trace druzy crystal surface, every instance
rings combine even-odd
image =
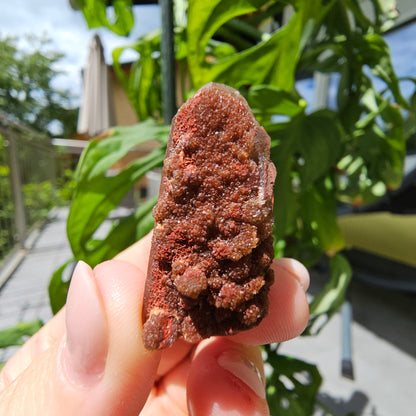
[[[178,337],[192,343],[213,335],[229,335],[257,326],[268,311],[268,290],[273,281],[273,273],[270,267],[273,257],[272,233],[273,223],[273,188],[276,172],[270,157],[270,138],[256,120],[246,101],[236,90],[221,84],[210,83],[201,89],[181,107],[173,120],[164,165],[159,200],[153,211],[155,222],[143,310],[143,341],[147,349],[161,349],[171,346]]]

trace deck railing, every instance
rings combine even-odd
[[[0,112],[0,261],[16,246],[22,247],[27,236],[32,227],[40,220],[46,217],[46,213],[51,209],[57,197],[56,182],[62,168],[62,163],[56,151],[48,138],[38,133],[18,122],[11,119],[4,114]]]

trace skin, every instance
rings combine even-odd
[[[279,259],[274,262],[275,282],[270,291],[270,312],[258,327],[231,337],[213,337],[194,345],[179,341],[169,350],[148,352],[141,343],[141,314],[144,285],[150,248],[150,235],[121,253],[113,260],[98,265],[93,271],[85,264],[76,269],[69,291],[67,305],[20,349],[8,362],[0,374],[0,414],[5,416],[18,415],[157,415],[269,415],[264,389],[264,368],[259,345],[287,340],[300,334],[308,323],[308,305],[305,293],[309,284],[309,275],[303,266],[291,259]]]

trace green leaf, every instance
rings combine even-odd
[[[320,182],[316,184],[303,193],[301,198],[302,210],[302,217],[305,224],[313,230],[312,239],[317,237],[319,248],[329,256],[332,256],[345,247],[345,242],[340,228],[338,225],[336,217],[337,213],[337,201],[335,192],[329,179]]]
[[[68,219],[67,226],[68,235],[73,252],[77,259],[82,259],[92,265],[96,262],[89,260],[94,248],[89,249],[88,242],[96,231],[103,221],[107,219],[108,215],[118,204],[126,193],[134,184],[137,180],[150,170],[161,165],[164,158],[164,150],[157,149],[148,155],[133,162],[125,169],[115,176],[111,177],[97,177],[81,183],[75,194]]]
[[[322,291],[314,298],[310,305],[310,321],[303,335],[316,335],[322,329],[325,324],[338,310],[344,302],[345,294],[352,277],[352,272],[350,264],[342,254],[339,253],[330,259],[330,267],[331,275],[330,279],[326,284]],[[318,321],[318,317],[325,317],[324,323]]]
[[[237,0],[233,2],[233,8],[227,1],[215,0],[207,2],[203,2],[195,0],[190,0],[188,4],[188,21],[187,25],[189,48],[190,53],[195,61],[196,65],[203,61],[205,57],[205,48],[211,38],[218,29],[229,20],[240,15],[254,12],[267,1],[265,0]]]
[[[274,211],[275,223],[274,227],[275,241],[284,240],[286,236],[293,234],[296,227],[296,222],[298,214],[298,210],[297,201],[298,197],[294,191],[292,174],[293,156],[290,152],[290,148],[286,142],[282,144],[274,147],[271,152],[272,160],[276,167],[277,173],[274,189]],[[287,157],[283,157],[286,153]]]
[[[144,120],[151,116],[158,117],[161,112],[161,106],[160,99],[161,95],[160,74],[160,64],[159,59],[154,57],[155,53],[160,51],[160,46],[161,30],[155,30],[141,37],[134,43],[119,48],[115,48],[112,52],[114,69],[130,100],[137,114],[139,120]],[[121,61],[121,55],[128,49],[134,50],[139,54],[139,58],[132,65],[127,75]],[[155,95],[157,96],[156,107],[153,98]]]
[[[112,258],[120,252],[135,242],[139,240],[152,230],[154,224],[154,220],[152,216],[152,209],[157,201],[157,197],[140,206],[134,213],[115,222],[112,227],[104,238],[100,240],[90,240],[88,243],[88,260],[90,265],[96,265],[104,261]]]
[[[308,115],[302,114],[295,117],[280,130],[269,132],[272,138],[271,158],[277,169],[277,176],[274,190],[275,194],[275,212],[276,224],[275,229],[277,241],[289,235],[293,235],[294,230],[298,227],[298,218],[302,216],[303,212],[301,197],[315,182],[322,179],[335,165],[342,153],[344,146],[344,136],[343,131],[334,113],[327,110],[323,110]]]
[[[153,208],[156,204],[158,200],[158,196],[147,202],[138,209],[135,214],[136,230],[135,241],[139,240],[149,233],[154,227],[154,219],[152,214]]]
[[[294,358],[269,352],[267,356],[267,363],[271,365],[273,369],[272,373],[267,377],[266,391],[267,395],[267,400],[270,410],[270,414],[274,416],[309,416],[313,414],[318,391],[322,382],[322,378],[316,366]]]
[[[231,45],[229,43],[221,42],[214,40],[210,40],[208,44],[207,51],[207,55],[211,55],[217,59],[221,59],[229,56],[232,55],[237,52],[235,48]]]
[[[334,113],[328,110],[322,110],[306,115],[301,115],[292,119],[285,129],[272,136],[280,140],[280,142],[276,147],[272,149],[272,157],[278,167],[280,163],[285,164],[285,160],[291,160],[291,158],[296,158],[297,168],[299,172],[302,185],[305,188],[327,173],[330,168],[333,167],[341,155],[344,148],[344,134],[341,126]]]
[[[359,2],[356,2],[356,0],[344,0],[344,2],[353,14],[354,18],[357,23],[365,32],[372,26],[372,22],[366,15],[361,8]]]
[[[293,120],[291,136],[292,142],[292,152],[300,156],[299,162],[300,164],[299,171],[301,180],[304,188],[308,186],[321,177],[333,167],[342,153],[344,147],[343,144],[344,138],[342,128],[334,113],[328,110],[321,110],[307,116],[297,118]]]
[[[92,240],[88,242],[89,255],[88,256],[89,264],[95,265],[104,261],[112,258],[121,251],[142,238],[152,230],[154,224],[154,220],[152,216],[152,209],[157,201],[157,197],[143,204],[130,216],[124,217],[113,226],[104,239],[100,240]],[[50,281],[48,289],[49,293],[50,305],[54,315],[65,305],[71,278],[63,278],[70,267],[70,274],[72,274],[75,259],[70,259],[57,269],[54,273]]]
[[[400,143],[392,137],[390,137],[376,125],[372,125],[370,129],[367,129],[361,139],[360,148],[362,156],[368,164],[368,175],[373,181],[382,180],[391,189],[397,188],[401,182],[403,170],[403,157],[405,150],[405,142]]]
[[[358,44],[360,49],[360,53],[365,63],[369,65],[372,73],[384,81],[388,85],[396,100],[399,104],[406,108],[407,107],[407,103],[401,93],[398,79],[396,75],[391,61],[390,50],[387,43],[382,36],[374,33],[370,33],[363,38],[359,38]]]
[[[70,276],[68,279],[64,279],[64,274],[69,267],[71,276],[74,267],[75,261],[74,259],[70,259],[58,268],[53,274],[48,286],[49,300],[51,309],[54,316],[65,305],[70,282]]]
[[[300,53],[312,32],[311,29],[313,24],[322,19],[330,7],[332,2],[323,7],[319,0],[299,0],[292,17],[287,25],[275,32],[267,39],[243,51],[209,63],[206,59],[206,47],[211,36],[225,23],[232,18],[245,14],[253,12],[266,2],[251,0],[240,0],[233,3],[233,7],[229,7],[229,3],[219,0],[204,2],[192,0],[189,3],[188,24],[187,29],[188,33],[189,51],[188,60],[193,82],[196,88],[200,87],[210,81],[222,82],[237,88],[243,85],[256,85],[264,83],[269,83],[282,90],[292,91],[295,80],[295,69]]]
[[[134,24],[134,16],[132,10],[132,0],[112,0],[112,6],[113,16],[110,17],[109,13],[107,13],[107,8],[108,2],[104,0],[76,0],[77,4],[81,9],[89,28],[105,27],[117,34],[121,36],[128,36]]]
[[[397,7],[397,0],[370,0],[373,6],[375,17],[376,15],[376,22],[377,26],[379,26],[381,31],[383,32],[393,27],[394,21],[399,15]]]
[[[279,90],[279,89],[270,85],[259,85],[250,88],[247,99],[250,106],[255,114],[270,115],[268,116],[279,115],[284,115],[292,117],[304,111],[307,103],[299,96],[295,93],[290,93],[286,91]]]
[[[107,218],[109,214],[119,203],[123,197],[136,182],[141,177],[150,170],[162,165],[169,127],[157,125],[152,119],[131,127],[119,127],[112,129],[111,135],[99,140],[92,140],[81,158],[76,174],[77,184],[67,222],[67,231],[72,250],[76,259],[85,261],[93,267],[96,263],[94,251],[98,250],[98,246],[93,240],[93,235],[99,227]],[[156,148],[146,155],[132,162],[123,170],[114,176],[109,175],[109,169],[131,149],[150,140],[155,138],[158,143]],[[121,234],[117,234],[119,239]]]
[[[379,182],[385,183],[388,188],[393,189],[400,185],[403,172],[403,163],[406,150],[406,132],[402,114],[399,108],[370,88],[363,96],[363,101],[367,114],[355,123],[354,140],[354,146],[349,153],[353,156],[351,160],[349,169],[360,159],[362,166],[358,176],[350,176],[347,191],[356,188],[357,180],[363,194],[363,202],[369,202],[377,196],[366,192],[372,189],[373,185]]]
[[[14,326],[6,329],[0,330],[0,348],[4,348],[8,347],[13,346],[23,345],[27,338],[33,335],[42,327],[43,323],[39,319],[31,322],[20,322]]]
[[[169,131],[169,127],[158,125],[154,120],[150,119],[132,126],[114,127],[105,135],[101,135],[95,139],[91,139],[87,147],[84,151],[76,171],[76,181],[88,180],[105,175],[112,166],[132,149],[136,146],[155,140],[165,143],[167,142],[166,137]]]

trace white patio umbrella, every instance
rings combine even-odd
[[[111,101],[109,95],[109,83],[107,66],[104,59],[103,48],[101,41],[97,33],[90,42],[88,59],[83,74],[83,86],[82,97],[78,119],[77,130],[78,134],[89,137],[93,137],[108,129],[113,123],[113,115],[111,109]]]

